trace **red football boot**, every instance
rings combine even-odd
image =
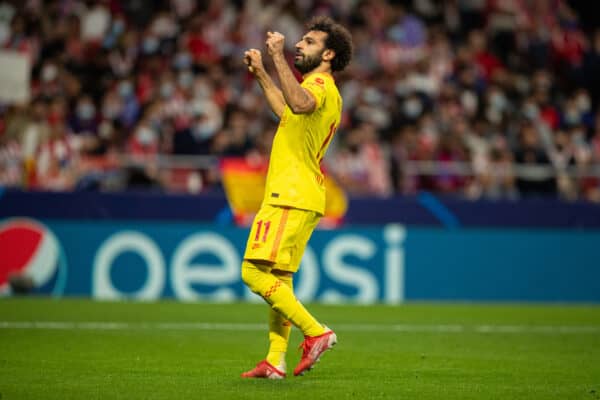
[[[263,360],[264,361],[259,362],[255,368],[249,371],[242,373],[240,377],[247,378],[255,378],[278,379],[282,379],[286,377],[286,372],[275,367],[267,361]]]
[[[306,371],[311,369],[325,351],[332,348],[337,342],[337,335],[330,329],[326,327],[326,332],[322,335],[311,337],[305,336],[305,338],[301,345],[303,351],[302,358],[294,370],[294,376],[303,375]]]

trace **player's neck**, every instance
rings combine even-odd
[[[304,80],[309,76],[315,73],[325,73],[331,75],[332,75],[332,73],[330,65],[325,63],[321,63],[319,66],[312,70],[302,75],[303,80]]]

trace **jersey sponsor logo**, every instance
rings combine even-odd
[[[319,77],[316,77],[315,80],[316,83],[320,85],[324,85],[324,83],[325,83],[323,79]]]
[[[2,260],[0,264],[0,294],[9,294],[17,288],[11,287],[11,280],[18,281],[21,290],[34,290],[47,284],[57,277],[60,265],[65,265],[59,243],[55,235],[47,227],[35,220],[23,218],[9,219],[0,226],[0,252]]]
[[[279,198],[280,194],[278,193],[273,192],[272,194],[271,192],[271,197],[274,198]]]

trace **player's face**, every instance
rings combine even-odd
[[[310,31],[303,36],[303,38],[296,45],[296,53],[294,61],[295,67],[303,74],[311,71],[318,67],[321,64],[323,52],[326,50],[325,45],[325,41],[327,37],[327,33],[319,31]]]

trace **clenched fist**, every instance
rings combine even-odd
[[[266,44],[269,54],[272,56],[279,53],[283,54],[285,37],[281,33],[277,32],[267,32],[267,37]]]
[[[248,66],[248,71],[254,74],[258,73],[259,71],[264,70],[264,67],[262,59],[262,55],[260,51],[256,49],[248,49],[244,54],[244,63]]]

